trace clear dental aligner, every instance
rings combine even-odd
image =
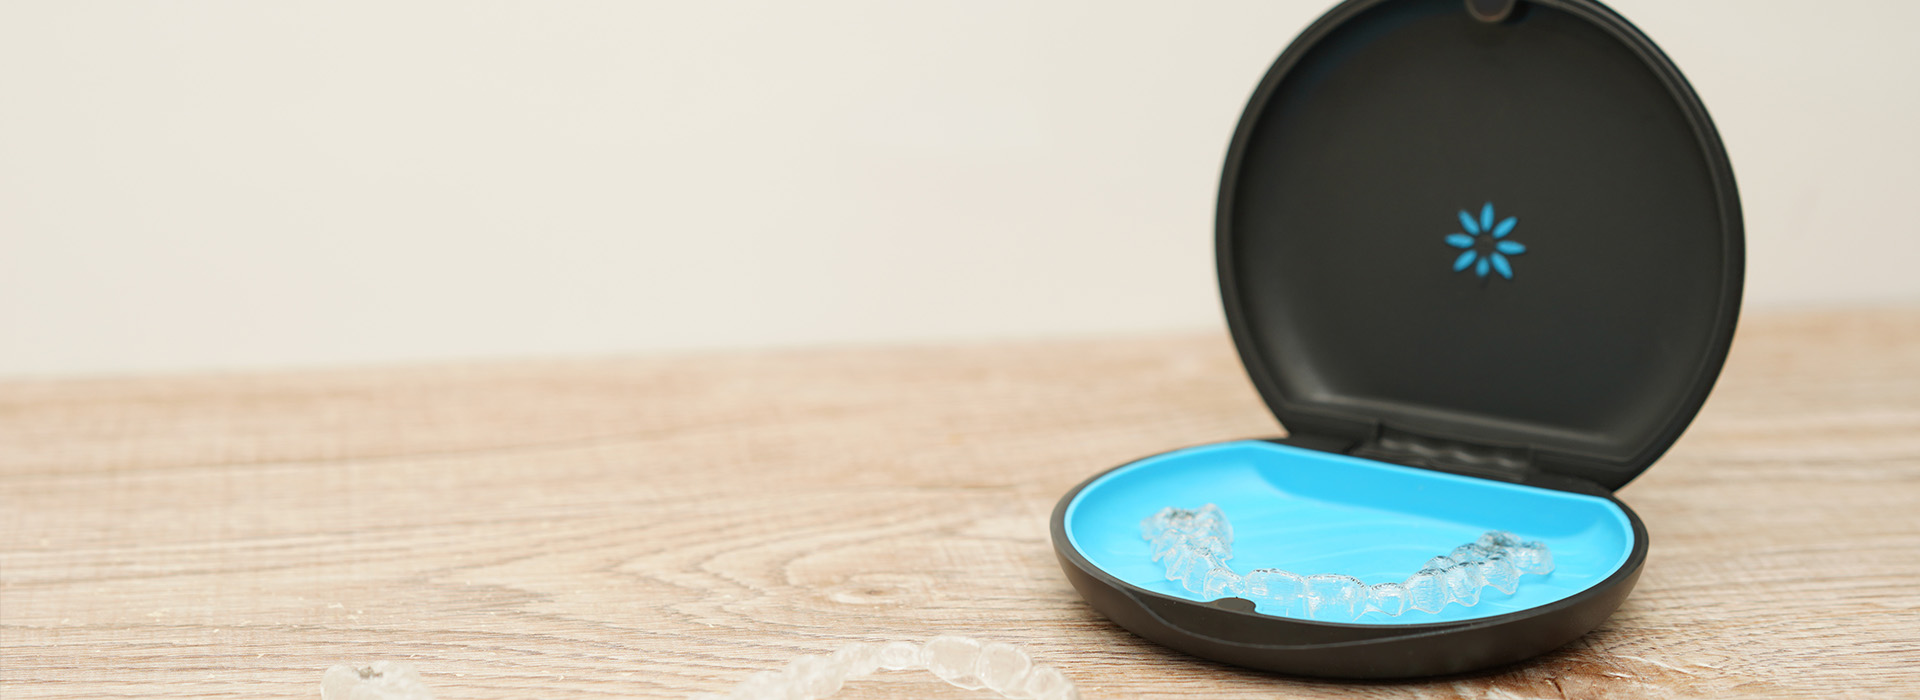
[[[692,700],[817,700],[837,693],[846,681],[867,676],[879,670],[926,669],[951,684],[964,689],[989,689],[1011,700],[1079,700],[1073,684],[1054,667],[1036,664],[1021,648],[1005,643],[985,643],[965,637],[941,636],[924,643],[892,642],[884,644],[854,643],[825,656],[805,655],[792,660],[781,672],[765,671],[754,674],[725,694],[700,694]]]
[[[1232,557],[1232,528],[1222,510],[1213,503],[1194,510],[1168,507],[1141,522],[1143,537],[1151,542],[1153,561],[1164,561],[1167,578],[1210,600],[1230,596],[1287,606],[1304,602],[1309,616],[1338,615],[1353,619],[1373,610],[1397,617],[1411,609],[1436,614],[1450,602],[1468,606],[1476,605],[1482,588],[1489,585],[1508,595],[1516,591],[1522,574],[1547,574],[1554,568],[1551,554],[1543,542],[1523,542],[1510,533],[1494,531],[1427,562],[1421,570],[1399,583],[1366,584],[1355,577],[1337,574],[1301,575],[1277,569],[1257,569],[1243,576],[1233,571],[1224,563]]]

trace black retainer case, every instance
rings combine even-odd
[[[1737,192],[1725,152],[1700,100],[1660,50],[1624,19],[1592,0],[1348,0],[1308,27],[1278,59],[1256,89],[1231,141],[1220,188],[1216,237],[1218,276],[1232,336],[1252,382],[1289,434],[1284,438],[1203,445],[1144,458],[1097,475],[1067,493],[1052,514],[1051,535],[1064,572],[1092,607],[1138,636],[1198,657],[1289,674],[1352,678],[1397,678],[1466,672],[1527,659],[1563,645],[1598,626],[1622,603],[1640,575],[1649,540],[1640,519],[1612,494],[1667,451],[1705,401],[1733,337],[1742,284],[1743,232]],[[1153,561],[1140,522],[1165,507],[1197,508],[1217,504],[1234,526],[1231,568],[1350,575],[1368,584],[1401,581],[1433,557],[1495,529],[1548,544],[1556,565],[1550,575],[1525,575],[1512,595],[1486,588],[1477,605],[1326,620],[1293,606],[1187,591]]]

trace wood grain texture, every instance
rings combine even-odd
[[[1718,390],[1689,433],[1653,470],[1621,492],[1650,527],[1653,551],[1637,592],[1604,628],[1541,660],[1484,674],[1409,683],[1333,683],[1247,672],[1167,652],[1110,625],[1076,597],[1055,565],[1045,529],[1053,502],[1083,477],[1132,458],[1195,443],[1277,434],[1222,334],[935,348],[839,350],[317,372],[0,383],[0,694],[7,698],[82,697],[311,698],[330,663],[411,658],[443,698],[676,697],[728,687],[748,674],[855,640],[923,639],[942,632],[1018,642],[1074,679],[1088,698],[1891,696],[1920,694],[1920,309],[1759,316],[1746,321]],[[918,675],[849,685],[843,697],[981,697]]]

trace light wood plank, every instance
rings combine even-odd
[[[1615,697],[1915,695],[1920,666],[1920,309],[1766,315],[1747,320],[1719,388],[1691,431],[1659,465],[1621,494],[1646,520],[1655,545],[1638,591],[1604,628],[1542,660],[1477,676],[1404,683],[1334,683],[1247,672],[1170,653],[1114,628],[1078,599],[1053,563],[1045,522],[1054,501],[1085,476],[1130,459],[1180,446],[1278,433],[1222,334],[946,347],[831,350],[230,375],[0,383],[0,694],[6,697],[314,697],[326,665],[384,658],[412,659],[443,698],[681,697],[856,640],[923,639],[942,632],[1018,642],[1074,679],[1087,697]],[[905,674],[849,688],[844,697],[985,697]]]

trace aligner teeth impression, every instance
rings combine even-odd
[[[1257,569],[1243,577],[1225,564],[1232,556],[1232,528],[1223,511],[1213,503],[1197,509],[1166,508],[1141,522],[1142,536],[1149,541],[1153,560],[1164,563],[1167,579],[1204,598],[1239,597],[1284,607],[1302,605],[1310,617],[1358,618],[1370,611],[1397,617],[1412,609],[1435,614],[1451,602],[1470,607],[1479,602],[1481,590],[1489,585],[1505,595],[1516,592],[1522,574],[1548,575],[1553,569],[1553,558],[1545,543],[1521,540],[1509,532],[1493,531],[1428,561],[1423,568],[1400,583],[1367,584],[1354,577],[1335,574],[1301,575],[1277,569]]]

